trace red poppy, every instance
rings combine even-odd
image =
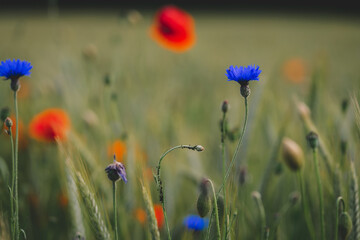
[[[66,112],[60,109],[52,108],[53,109],[48,109],[38,114],[34,117],[30,123],[29,128],[29,133],[31,137],[39,141],[48,142],[52,142],[56,140],[56,138],[60,140],[66,140],[66,135],[70,127],[70,120]]]
[[[162,206],[159,204],[155,204],[154,207],[154,211],[157,222],[158,228],[160,229],[163,227],[164,223],[164,216]],[[146,220],[146,214],[145,210],[141,209],[142,208],[137,208],[134,213],[135,214],[135,218],[142,224],[144,224]]]
[[[195,34],[195,26],[194,21],[191,15],[184,11],[174,6],[166,6],[157,12],[154,21],[150,29],[151,37],[161,45],[166,48],[176,52],[183,52],[189,49],[194,45],[196,37]]]

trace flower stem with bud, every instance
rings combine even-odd
[[[160,158],[158,163],[156,175],[154,177],[157,187],[157,189],[159,193],[159,201],[161,202],[164,215],[165,224],[167,229],[168,239],[169,240],[171,240],[170,228],[169,227],[166,211],[165,206],[165,202],[163,186],[160,176],[161,163],[165,156],[172,151],[178,149],[184,149],[184,148],[200,152],[204,150],[204,149],[205,148],[200,145],[196,145],[192,146],[188,145],[178,145],[166,151]]]

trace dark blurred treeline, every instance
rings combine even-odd
[[[336,1],[304,0],[300,1],[270,0],[259,0],[255,1],[245,0],[240,0],[236,1],[230,0],[210,0],[206,1],[186,0],[176,0],[172,1],[156,0],[150,1],[152,0],[0,0],[0,10],[11,9],[46,9],[50,6],[55,6],[61,9],[111,9],[115,7],[124,8],[151,9],[155,9],[166,4],[173,4],[187,9],[202,10],[216,10],[225,11],[232,10],[255,11],[273,11],[321,13],[335,13],[356,15],[360,12],[360,8],[357,7],[357,1],[349,0]]]

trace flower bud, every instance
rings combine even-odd
[[[342,212],[339,217],[339,231],[340,239],[342,239],[346,240],[349,236],[352,230],[353,225],[352,224],[352,220],[350,216],[347,212]]]
[[[309,144],[312,149],[316,149],[319,145],[318,135],[314,132],[310,132],[306,137]]]
[[[9,129],[13,126],[13,122],[12,121],[8,116],[5,120],[5,126]]]
[[[197,151],[200,152],[204,151],[204,147],[200,145],[197,145],[193,148]]]
[[[227,100],[224,100],[222,104],[222,108],[221,108],[223,113],[226,113],[227,112],[229,108],[229,104]]]
[[[288,167],[293,171],[297,171],[301,169],[301,168],[304,164],[304,157],[303,152],[299,145],[295,142],[292,140],[288,138],[284,138],[282,142],[282,148],[283,158]]]
[[[211,208],[211,186],[209,180],[206,178],[205,178],[201,181],[200,186],[200,193],[199,197],[197,201],[197,208],[198,212],[201,217],[205,217],[207,215]]]

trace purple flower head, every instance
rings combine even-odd
[[[259,71],[259,66],[251,65],[250,65],[246,67],[240,66],[241,67],[231,65],[226,71],[228,73],[224,74],[227,76],[229,82],[230,81],[236,81],[241,84],[248,81],[253,80],[259,81],[259,76],[262,71],[260,69]]]
[[[113,163],[107,166],[105,170],[105,171],[107,174],[109,179],[114,182],[120,179],[121,178],[126,184],[127,182],[126,173],[124,165],[121,163],[116,161],[116,158],[114,154],[114,159]]]

